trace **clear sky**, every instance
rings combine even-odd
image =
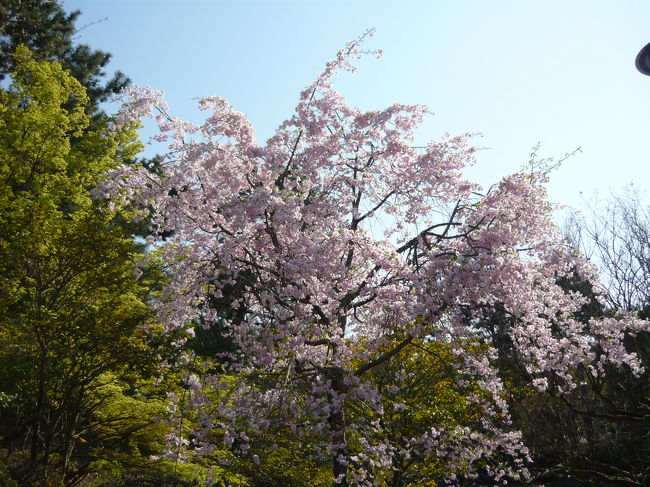
[[[559,158],[581,146],[583,151],[554,171],[549,188],[552,201],[575,207],[581,206],[581,192],[587,197],[597,190],[602,194],[631,182],[643,189],[650,189],[650,77],[639,74],[633,65],[636,54],[650,39],[650,0],[577,1],[433,0],[410,1],[354,0],[65,0],[66,10],[82,9],[79,26],[107,18],[80,31],[78,40],[113,54],[110,70],[122,70],[137,84],[164,90],[173,115],[199,121],[195,97],[220,95],[251,119],[261,142],[272,134],[279,123],[291,115],[299,93],[344,44],[374,26],[378,32],[366,46],[384,49],[383,59],[363,59],[356,74],[338,76],[336,85],[350,103],[364,108],[382,108],[394,102],[425,103],[435,114],[419,131],[420,143],[445,133],[477,132],[476,145],[483,147],[467,176],[487,187],[526,162],[533,147],[541,141],[541,155]]]

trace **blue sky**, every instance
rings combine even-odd
[[[290,116],[299,94],[343,44],[373,26],[378,31],[366,46],[384,49],[383,59],[363,59],[356,74],[338,76],[336,85],[350,103],[364,108],[382,108],[394,102],[425,103],[434,114],[417,133],[421,143],[445,133],[478,132],[475,144],[483,148],[467,175],[487,187],[527,161],[532,148],[541,141],[540,155],[558,158],[580,146],[582,151],[553,172],[549,188],[552,201],[580,208],[582,195],[618,189],[630,182],[645,190],[650,184],[649,130],[650,126],[650,78],[635,71],[635,54],[650,40],[650,2],[646,0],[607,1],[447,0],[412,1],[350,0],[238,0],[65,0],[66,10],[82,9],[79,26],[108,18],[81,30],[78,40],[114,54],[110,70],[122,70],[137,84],[164,90],[173,115],[199,121],[196,98],[215,94],[229,100],[234,107],[249,116],[261,141],[270,136],[281,121]]]

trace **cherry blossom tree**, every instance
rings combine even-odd
[[[364,54],[380,54],[361,50],[361,39],[348,43],[301,94],[295,112],[264,145],[257,144],[250,122],[221,98],[211,97],[199,101],[208,116],[201,126],[174,119],[155,90],[129,88],[122,110],[123,124],[148,116],[157,120],[161,131],[156,140],[169,144],[161,176],[130,165],[112,173],[102,193],[134,202],[151,214],[157,232],[174,235],[165,242],[150,238],[167,262],[170,282],[157,303],[159,317],[169,327],[182,327],[200,315],[205,324],[224,318],[207,304],[236,282],[241,291],[230,306],[244,311],[236,321],[225,322],[229,339],[238,345],[227,362],[239,379],[221,391],[217,378],[192,378],[194,407],[207,413],[194,437],[171,440],[193,452],[209,452],[216,438],[245,455],[256,435],[283,424],[296,438],[311,437],[318,454],[329,456],[335,481],[340,485],[373,485],[375,472],[414,456],[433,456],[443,460],[448,481],[488,473],[498,481],[526,477],[527,452],[519,433],[512,428],[503,396],[503,384],[493,363],[497,356],[483,322],[497,309],[511,317],[506,332],[520,356],[535,387],[564,393],[578,384],[572,372],[579,363],[598,376],[610,364],[641,370],[637,358],[623,348],[623,336],[647,328],[647,323],[627,314],[582,323],[574,318],[587,299],[576,293],[566,292],[555,283],[559,277],[577,273],[584,279],[593,279],[593,269],[564,245],[556,232],[541,173],[519,173],[506,177],[483,195],[479,186],[463,179],[462,169],[474,160],[468,135],[451,136],[415,148],[414,131],[427,113],[426,106],[394,104],[383,110],[365,111],[349,106],[331,84],[338,70],[354,71],[352,60]],[[395,441],[377,434],[386,400],[400,397],[394,387],[379,390],[370,373],[395,358],[416,344],[437,341],[454,350],[453,386],[482,413],[471,426],[431,427]],[[372,415],[348,415],[352,403],[371,409]]]

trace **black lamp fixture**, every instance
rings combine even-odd
[[[642,74],[650,76],[650,43],[643,47],[640,51],[637,56],[635,62],[636,67]]]

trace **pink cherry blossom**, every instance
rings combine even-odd
[[[373,485],[373,472],[390,467],[395,458],[435,455],[444,460],[451,484],[486,464],[497,481],[525,477],[528,454],[519,434],[509,423],[502,383],[494,364],[497,353],[482,322],[498,309],[510,318],[507,334],[525,363],[533,385],[541,390],[556,386],[559,394],[577,386],[572,372],[578,364],[589,366],[593,374],[602,374],[606,363],[640,370],[637,358],[624,350],[623,336],[649,327],[647,323],[628,315],[580,323],[574,316],[585,302],[582,296],[562,290],[556,279],[576,273],[593,281],[593,269],[564,245],[555,228],[542,174],[519,173],[507,177],[485,194],[461,176],[463,168],[474,161],[469,135],[449,136],[421,147],[413,147],[413,132],[428,111],[424,106],[395,104],[383,110],[363,111],[348,105],[331,84],[337,71],[354,69],[352,61],[363,53],[360,40],[349,43],[300,96],[295,112],[265,144],[257,143],[250,122],[221,98],[208,97],[198,103],[209,114],[201,126],[173,119],[155,91],[132,88],[126,93],[120,124],[146,116],[156,119],[169,148],[162,160],[162,176],[132,165],[112,172],[101,195],[126,199],[151,215],[155,232],[174,232],[169,241],[151,240],[168,267],[169,284],[156,303],[159,318],[168,328],[187,326],[201,311],[208,323],[218,318],[219,310],[205,308],[209,294],[220,297],[225,287],[241,280],[246,286],[232,304],[246,311],[242,322],[225,322],[230,337],[242,351],[229,362],[240,378],[238,384],[211,396],[225,398],[219,405],[194,399],[194,404],[208,416],[200,434],[218,426],[225,431],[223,442],[246,454],[255,436],[279,421],[295,433],[319,436],[318,450],[332,458],[334,476],[340,485]],[[347,417],[346,404],[359,400],[381,416],[385,397],[367,378],[368,372],[401,353],[415,339],[440,340],[455,346],[466,380],[474,380],[487,395],[467,398],[484,408],[482,427],[422,430],[399,446],[377,440],[372,425]],[[485,355],[470,354],[463,345],[470,337],[486,344]],[[362,443],[364,452],[350,452],[347,437],[351,430]],[[190,446],[180,436],[170,435],[171,451]],[[192,395],[203,394],[197,376],[190,377]],[[219,381],[206,379],[204,387],[220,388]],[[395,411],[405,408],[398,400]]]

